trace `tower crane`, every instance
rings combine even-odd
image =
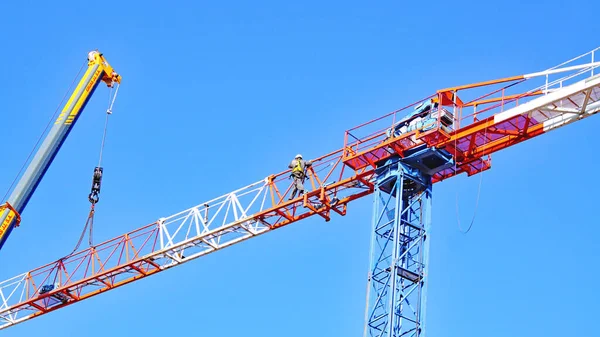
[[[395,111],[346,131],[342,148],[314,159],[307,173],[307,193],[288,201],[291,188],[288,178],[290,170],[274,174],[241,188],[172,215],[161,218],[145,226],[4,281],[0,283],[0,329],[6,328],[193,260],[205,255],[313,216],[329,221],[335,214],[345,216],[352,201],[371,195],[375,198],[372,221],[371,255],[364,329],[364,336],[424,336],[427,290],[430,217],[433,184],[463,173],[472,176],[490,168],[493,153],[588,117],[600,111],[600,75],[595,73],[600,63],[594,61],[598,48],[544,71],[443,89]],[[42,291],[47,284],[58,285],[48,291]]]

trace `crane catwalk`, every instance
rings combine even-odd
[[[288,201],[292,187],[288,178],[290,170],[274,174],[237,190],[185,210],[33,270],[0,282],[0,330],[162,271],[251,238],[316,215],[328,222],[334,215],[345,216],[352,201],[371,195],[377,200],[373,210],[372,251],[364,335],[372,336],[424,335],[424,329],[429,241],[426,236],[431,225],[430,210],[433,185],[459,174],[474,175],[490,168],[493,153],[555,129],[586,118],[600,111],[600,76],[594,73],[600,62],[593,62],[597,49],[546,71],[440,90],[403,108],[346,131],[343,148],[312,160],[312,166],[307,169],[306,194]],[[1,212],[12,213],[6,206]]]

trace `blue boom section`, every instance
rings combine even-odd
[[[99,70],[100,65],[96,64],[91,64],[65,107],[38,150],[10,196],[8,201],[15,209],[19,214],[23,211],[65,140],[68,136],[98,85],[102,80],[104,72]],[[13,219],[8,226],[3,234],[0,232],[0,249],[1,249],[17,223]],[[0,224],[3,224],[10,213],[5,211],[0,216]]]

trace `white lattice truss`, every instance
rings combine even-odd
[[[176,214],[160,219],[156,222],[131,232],[0,283],[0,328],[5,328],[31,318],[57,309],[152,274],[175,266],[317,213],[328,220],[331,210],[344,216],[347,202],[371,192],[368,184],[363,184],[361,180],[367,181],[371,173],[365,171],[361,174],[343,168],[340,150],[317,160],[308,174],[308,184],[312,191],[291,201],[287,201],[291,183],[286,173],[273,176]],[[52,289],[46,292],[40,291],[44,285],[53,285]],[[325,184],[319,178],[319,173],[325,179],[337,178]],[[336,203],[331,202],[334,195]]]
[[[373,193],[374,166],[352,169],[350,163],[368,151],[390,155],[398,151],[404,141],[385,141],[386,130],[392,128],[403,112],[399,110],[389,115],[389,120],[377,119],[387,125],[382,129],[378,127],[365,132],[369,141],[348,142],[342,149],[316,159],[308,175],[307,185],[308,193],[291,201],[286,200],[290,190],[289,171],[283,172],[145,226],[41,267],[0,282],[0,330],[134,281],[250,238],[317,214],[328,221],[332,212],[345,215],[348,202]],[[494,152],[493,145],[505,139],[512,141],[543,123],[543,129],[537,135],[588,117],[600,111],[600,76],[593,74],[600,63],[593,63],[553,69],[546,72],[526,75],[526,78],[554,75],[566,69],[575,73],[541,85],[544,94],[535,98],[522,97],[514,108],[503,104],[486,111],[494,117],[483,125],[476,123],[470,125],[463,123],[452,135],[460,142],[474,142],[486,151]],[[403,135],[406,145],[415,146],[416,130]],[[473,163],[466,163],[444,177],[464,172],[474,174],[465,168]],[[504,133],[503,126],[514,122],[518,130]],[[488,136],[493,133],[500,135],[493,139]],[[521,124],[520,119],[529,121]]]

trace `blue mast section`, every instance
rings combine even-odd
[[[453,160],[450,155],[432,148],[423,147],[404,158],[393,157],[378,165],[376,169],[372,226],[371,262],[368,280],[367,300],[364,335],[383,337],[412,336],[421,337],[425,336],[425,310],[427,290],[427,274],[429,254],[429,235],[431,220],[430,216],[432,193],[431,174],[452,164]],[[423,162],[437,162],[439,166],[431,168],[423,167]]]

